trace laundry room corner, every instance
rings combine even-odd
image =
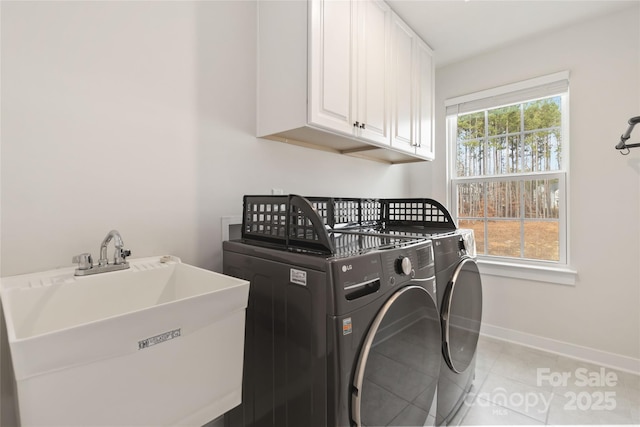
[[[569,268],[577,272],[574,285],[562,285],[498,275],[483,274],[486,307],[483,332],[505,339],[635,372],[640,372],[640,316],[638,306],[640,299],[640,271],[637,267],[640,256],[640,210],[639,149],[631,149],[626,157],[613,148],[627,128],[627,120],[640,112],[640,7],[636,5],[628,10],[607,15],[549,33],[545,35],[437,69],[436,94],[436,151],[442,154],[429,166],[411,165],[411,196],[418,196],[427,191],[451,203],[452,193],[437,183],[447,183],[445,100],[458,96],[563,70],[570,71],[570,145],[568,229],[569,233]]]

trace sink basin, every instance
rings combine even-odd
[[[111,425],[201,425],[217,417],[240,403],[244,344],[244,326],[249,282],[184,264],[177,257],[165,256],[131,260],[127,270],[77,277],[72,267],[25,275],[1,278],[0,291],[16,384],[20,420],[23,425]]]

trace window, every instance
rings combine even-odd
[[[447,101],[447,129],[449,153],[449,180],[453,215],[461,228],[474,229],[478,255],[482,259],[529,265],[543,265],[562,266],[567,264],[567,223],[568,107],[568,73],[564,72],[453,99]]]

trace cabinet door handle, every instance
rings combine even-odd
[[[359,126],[361,129],[365,129],[365,124],[363,123]]]
[[[360,127],[360,125],[358,121],[357,121],[352,125],[355,127]]]

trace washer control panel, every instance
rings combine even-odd
[[[415,278],[422,279],[430,277],[435,274],[434,263],[434,255],[431,241],[426,241],[419,244],[408,247],[386,252],[382,254],[384,274],[389,284],[394,285],[408,281]]]
[[[427,281],[432,280],[435,287],[435,275],[433,246],[429,239],[413,245],[385,250],[377,250],[362,255],[338,259],[331,263],[333,286],[329,289],[335,302],[336,313],[346,313],[370,303],[372,299],[389,296],[388,292],[413,281],[419,282],[431,292],[431,288]]]
[[[410,275],[413,269],[412,265],[411,260],[408,256],[401,256],[395,260],[395,272],[400,275]]]

